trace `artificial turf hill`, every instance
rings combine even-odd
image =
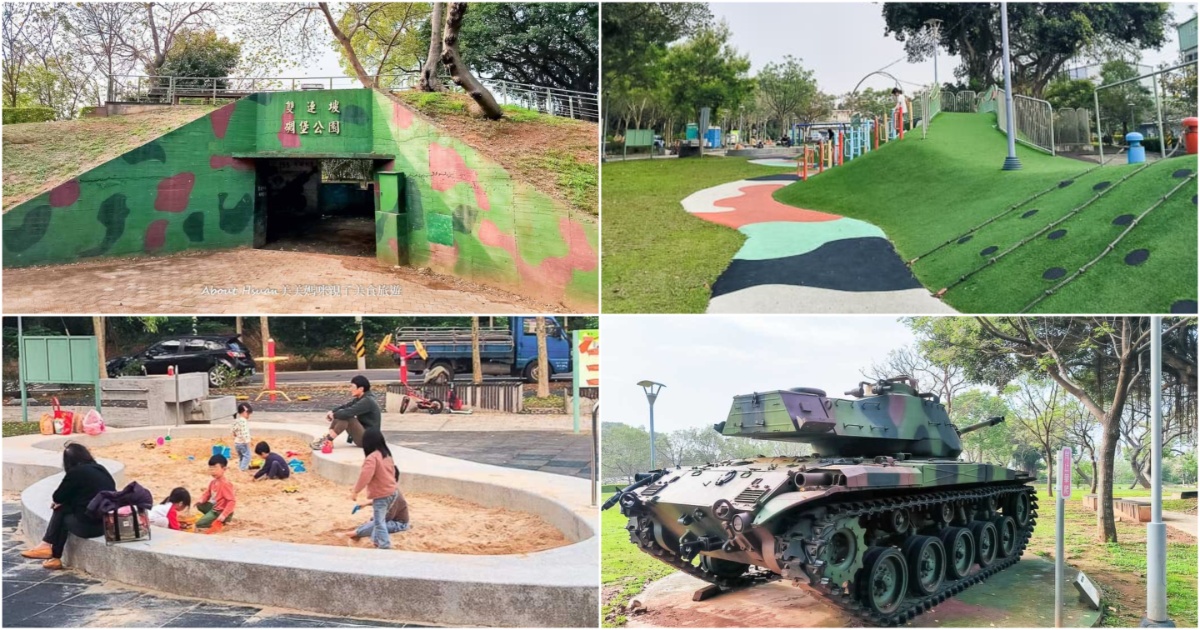
[[[1000,170],[1007,152],[1005,135],[995,129],[995,114],[941,113],[931,120],[927,139],[917,132],[804,182],[797,182],[777,191],[774,198],[785,204],[862,219],[881,227],[923,284],[960,312],[1001,312],[1084,313],[1197,312],[1197,262],[1196,155],[1184,155],[1148,165],[1126,165],[1122,155],[1103,167],[1073,159],[1050,156],[1018,145],[1017,152],[1024,168],[1011,173]],[[1106,255],[1082,273],[1077,273],[1125,233]]]

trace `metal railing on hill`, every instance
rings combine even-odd
[[[115,75],[110,78],[110,100],[122,102],[178,104],[185,99],[218,100],[236,100],[257,92],[348,89],[362,88],[362,83],[355,77],[234,77],[204,78],[165,76]],[[550,115],[594,121],[599,117],[598,96],[592,93],[519,83],[500,79],[481,78],[481,82],[488,88],[501,105],[513,105]],[[408,74],[379,76],[378,83],[379,88],[393,92],[417,90],[419,74]],[[446,76],[440,79],[446,91],[462,93],[461,89]]]
[[[1054,154],[1060,151],[1075,152],[1086,152],[1093,150],[1092,123],[1092,110],[1085,108],[1061,108],[1053,111],[1048,102],[1017,94],[1014,98],[1014,116],[1018,134],[1018,141],[1035,148]],[[999,128],[1003,133],[1005,124],[1003,90],[994,86],[981,94],[967,90],[954,93],[947,92],[943,96],[944,111],[963,112],[997,113]]]

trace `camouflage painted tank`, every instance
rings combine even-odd
[[[605,510],[619,503],[634,545],[680,570],[725,588],[740,588],[782,577],[810,587],[871,625],[894,625],[904,622],[1019,560],[1036,523],[1036,496],[1029,476],[999,466],[960,462],[961,434],[999,424],[1002,416],[959,430],[951,423],[937,395],[917,392],[912,378],[900,377],[860,385],[844,399],[827,397],[821,389],[801,388],[736,396],[727,420],[713,427],[723,435],[811,443],[814,453],[808,456],[729,461],[682,469],[647,472],[604,504]]]

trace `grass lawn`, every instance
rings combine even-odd
[[[29,422],[11,421],[0,423],[3,427],[2,432],[2,437],[12,437],[39,433],[40,427],[38,422]]]
[[[705,158],[641,160],[603,164],[603,248],[602,281],[605,313],[703,313],[707,307],[712,285],[746,239],[741,233],[694,217],[681,208],[680,201],[696,191],[734,180],[792,171],[755,165],[742,158]]]
[[[63,182],[200,117],[215,109],[208,106],[181,106],[130,115],[35,123],[5,125],[3,131],[3,180],[4,188],[3,207],[7,210]]]
[[[884,147],[813,179],[781,189],[774,196],[783,203],[862,219],[882,227],[905,260],[923,256],[913,267],[914,274],[934,292],[988,261],[980,252],[991,245],[1003,251],[1060,218],[1096,194],[1092,187],[1103,180],[1113,184],[1139,167],[1115,164],[1101,168],[1077,160],[1053,157],[1018,145],[1023,170],[1012,173],[999,170],[1006,152],[1004,136],[991,127],[992,118],[979,114],[943,113],[932,122],[927,140],[916,136]],[[1056,266],[1071,272],[1100,253],[1124,228],[1111,224],[1118,215],[1139,214],[1182,180],[1171,178],[1173,170],[1197,167],[1193,155],[1154,164],[1112,189],[1074,217],[1053,228],[1066,230],[1066,235],[1053,241],[1042,235],[946,293],[945,301],[963,312],[1017,312],[1055,282],[1042,279],[1043,271]],[[1043,312],[1167,312],[1176,299],[1196,299],[1195,184],[1154,211],[1098,266],[1034,309]],[[1051,191],[974,233],[970,240],[930,251],[1047,188]],[[1150,260],[1135,268],[1122,262],[1127,251],[1143,247],[1151,249]],[[1057,184],[1067,179],[1075,182],[1060,189]]]
[[[628,533],[625,529],[628,519],[622,515],[619,508],[615,507],[602,513],[602,577],[602,614],[604,627],[623,626],[627,618],[621,612],[632,597],[641,592],[647,583],[665,576],[674,571],[671,567],[642,552],[629,541]]]
[[[1136,627],[1145,611],[1146,584],[1146,562],[1145,527],[1117,520],[1118,543],[1101,544],[1095,540],[1096,514],[1083,506],[1081,499],[1074,496],[1066,502],[1064,547],[1067,563],[1084,571],[1103,591],[1104,617],[1101,624],[1107,627]],[[1177,627],[1197,627],[1197,544],[1194,538],[1168,530],[1167,569],[1168,612]],[[1039,489],[1038,522],[1026,553],[1052,559],[1055,545],[1055,500],[1044,495],[1044,489]]]

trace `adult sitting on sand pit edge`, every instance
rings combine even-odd
[[[356,375],[350,380],[352,400],[335,408],[327,414],[326,418],[330,423],[327,434],[311,443],[310,447],[315,450],[320,450],[326,441],[334,441],[343,431],[347,432],[355,444],[361,446],[364,431],[371,428],[381,429],[381,411],[374,397],[370,395],[370,381],[362,375]]]
[[[27,558],[44,560],[42,567],[49,569],[64,569],[61,560],[69,533],[84,538],[104,536],[103,522],[87,512],[87,507],[94,497],[102,491],[116,491],[115,481],[109,472],[95,460],[88,449],[83,444],[71,443],[64,448],[63,457],[64,477],[52,496],[52,514],[42,543],[32,549],[20,553]]]

